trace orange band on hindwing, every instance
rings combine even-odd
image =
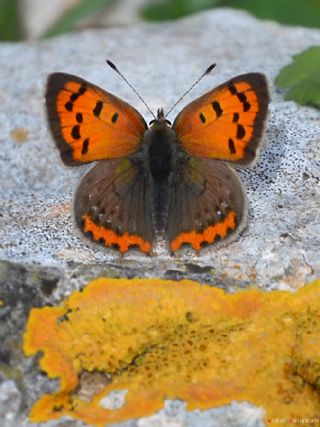
[[[82,217],[83,225],[83,230],[87,235],[91,239],[106,246],[110,246],[117,245],[121,253],[127,252],[130,246],[138,246],[141,251],[145,253],[149,253],[151,249],[151,244],[140,237],[140,236],[132,234],[124,233],[120,235],[113,231],[98,225],[93,222],[90,216],[86,215]]]
[[[216,241],[225,238],[231,232],[235,230],[236,226],[236,216],[234,211],[230,211],[226,217],[223,221],[216,224],[210,226],[201,232],[191,231],[193,232],[184,232],[180,234],[171,242],[170,247],[173,252],[177,251],[182,245],[186,243],[191,245],[194,249],[198,251],[201,249],[201,245],[204,243],[212,244]]]

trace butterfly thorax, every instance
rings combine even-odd
[[[157,180],[166,180],[169,176],[173,167],[174,153],[176,146],[175,142],[176,138],[174,131],[171,128],[165,121],[155,121],[152,126],[146,134],[146,139],[148,147],[148,156],[150,172],[153,178]]]

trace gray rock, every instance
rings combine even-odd
[[[146,418],[140,419],[137,424],[137,427],[218,427],[222,426],[235,427],[263,427],[264,423],[262,420],[263,416],[263,412],[262,408],[257,408],[247,403],[241,403],[235,402],[225,407],[204,411],[198,410],[187,412],[185,402],[177,401],[166,401],[163,410],[159,411],[156,415]]]
[[[23,383],[21,369],[25,361],[25,358],[21,350],[21,335],[24,330],[27,319],[31,308],[43,306],[50,302],[50,296],[59,281],[61,273],[51,268],[28,267],[3,261],[0,261],[0,298],[2,302],[0,309],[0,382],[3,375]]]
[[[271,84],[278,71],[290,61],[293,55],[313,45],[320,44],[320,30],[284,27],[271,22],[260,22],[245,13],[220,9],[171,23],[141,24],[132,27],[88,31],[66,35],[49,41],[11,44],[2,43],[0,47],[1,74],[0,79],[0,118],[1,230],[0,259],[4,260],[0,273],[6,278],[1,284],[1,298],[12,302],[12,312],[1,306],[0,311],[5,321],[0,328],[2,338],[7,331],[12,341],[18,343],[30,305],[54,303],[96,276],[123,277],[141,277],[190,278],[224,287],[230,291],[253,283],[265,289],[295,289],[320,276],[320,217],[319,213],[320,179],[320,112],[310,108],[305,108],[283,100],[282,93]],[[220,250],[206,249],[198,255],[187,249],[173,258],[161,247],[153,258],[132,251],[121,257],[115,252],[87,246],[75,232],[72,222],[72,200],[74,189],[87,167],[71,169],[62,165],[46,126],[43,97],[47,75],[56,70],[79,75],[126,100],[138,108],[148,121],[151,117],[135,94],[103,63],[106,57],[113,59],[154,111],[159,107],[169,108],[211,62],[219,64],[214,73],[204,79],[173,113],[172,118],[186,103],[232,76],[251,71],[264,72],[269,78],[272,96],[265,146],[255,169],[238,171],[247,188],[249,203],[249,226],[236,241]],[[6,407],[6,420],[0,420],[2,426],[10,416],[21,418],[11,426],[29,426],[25,408],[49,387],[45,378],[36,374],[35,362],[23,360],[18,345],[11,347],[5,339],[2,350],[10,346],[9,359],[2,361],[10,367],[10,360],[16,360],[15,367],[22,379],[14,381],[26,401],[11,408],[5,404],[13,391],[7,384],[1,389],[0,415]],[[256,425],[262,425],[262,414],[259,409],[240,404],[236,411],[240,423],[233,422],[232,407],[226,407],[217,415],[218,410],[188,413],[182,408],[181,426],[213,426],[213,419],[221,420],[220,425],[248,426],[245,415],[250,407],[255,414]],[[154,425],[169,425],[165,412],[161,412]],[[74,421],[61,420],[45,426],[81,425]],[[151,426],[150,421],[139,420],[139,427]],[[3,380],[9,376],[2,369]],[[49,287],[48,295],[42,290]],[[33,273],[38,277],[32,282]],[[126,426],[137,424],[129,421]]]

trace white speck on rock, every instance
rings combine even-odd
[[[100,400],[100,404],[103,408],[108,409],[119,409],[124,406],[128,390],[116,390],[118,391],[113,391],[111,392],[106,396]]]

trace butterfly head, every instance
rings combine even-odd
[[[165,118],[164,112],[162,108],[159,108],[157,111],[157,117],[149,122],[149,126],[156,127],[154,128],[162,127],[167,125],[171,126],[172,124],[170,121]]]

